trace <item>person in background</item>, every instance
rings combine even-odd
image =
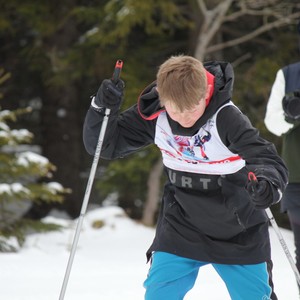
[[[272,143],[260,137],[258,130],[252,126],[250,120],[232,103],[232,93],[234,77],[232,66],[226,62],[213,62],[203,63],[191,56],[180,55],[170,57],[159,68],[155,81],[144,89],[135,105],[119,114],[119,110],[123,95],[123,83],[106,79],[102,83],[86,115],[83,131],[84,144],[88,153],[94,155],[101,125],[104,117],[105,108],[111,108],[111,113],[102,147],[101,157],[107,159],[121,158],[154,143],[160,149],[167,178],[163,194],[154,241],[146,253],[151,265],[148,276],[144,283],[146,300],[181,300],[195,283],[198,272],[203,266],[211,264],[224,282],[232,300],[273,300],[277,299],[273,289],[271,269],[272,265],[268,227],[269,223],[264,209],[279,201],[287,183],[288,172],[284,163]]]
[[[269,99],[267,104],[264,122],[268,130],[275,135],[282,137],[282,157],[288,167],[289,173],[289,183],[286,189],[281,202],[281,211],[287,213],[294,237],[296,262],[297,269],[300,271],[300,62],[296,62],[285,66],[277,71],[276,77],[272,87]],[[297,26],[298,33],[300,36],[300,21]]]

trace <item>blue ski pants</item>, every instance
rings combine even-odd
[[[188,291],[192,289],[196,280],[200,268],[208,263],[186,258],[163,252],[155,252],[152,257],[152,264],[147,278],[144,283],[146,291],[145,296],[145,300],[182,300]],[[269,277],[266,263],[255,264],[251,265],[236,265],[214,264],[212,265],[224,282],[232,300],[270,300],[271,290],[269,283]]]

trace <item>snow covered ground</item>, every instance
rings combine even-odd
[[[145,252],[154,237],[154,229],[145,227],[126,217],[122,210],[117,207],[107,207],[89,210],[84,219],[81,233],[64,299],[69,300],[143,300],[144,291],[142,283],[146,276],[149,267],[146,263]],[[33,234],[28,237],[25,246],[17,253],[0,253],[0,300],[58,300],[60,293],[74,236],[77,220],[73,221],[56,217],[47,217],[44,221],[62,224],[66,228],[59,232],[53,232],[45,234]],[[270,228],[273,250],[274,272],[274,279],[276,291],[279,300],[298,300],[298,292],[293,272],[274,231]],[[185,300],[231,300],[224,285],[212,268],[208,266],[201,270],[194,289],[186,296]],[[280,229],[292,255],[294,254],[293,236],[289,230]],[[101,221],[105,223],[103,227],[97,228]]]

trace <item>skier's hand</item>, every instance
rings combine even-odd
[[[246,185],[246,189],[249,194],[251,200],[254,205],[257,209],[264,209],[269,207],[280,199],[280,196],[278,191],[274,185],[263,177],[256,177],[256,176],[253,172],[249,172],[248,175],[248,181]]]
[[[119,79],[115,82],[114,82],[110,79],[105,79],[101,84],[96,95],[94,99],[95,104],[99,107],[103,107],[116,110],[119,109],[120,106],[123,99],[123,93],[125,85],[123,81]]]

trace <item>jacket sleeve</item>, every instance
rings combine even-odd
[[[282,194],[285,189],[288,181],[288,169],[272,143],[264,139],[259,135],[259,131],[253,127],[249,119],[235,106],[226,106],[219,112],[217,120],[217,125],[220,136],[223,142],[232,152],[237,154],[245,160],[246,164],[246,171],[252,171],[259,170],[259,174],[270,181]]]
[[[284,75],[282,70],[278,70],[274,83],[272,87],[270,95],[266,109],[266,112],[264,122],[268,130],[275,135],[280,136],[285,133],[295,125],[289,123],[285,120],[284,113],[282,105],[282,100],[285,94],[285,80]]]
[[[146,121],[139,115],[136,104],[122,113],[112,111],[108,118],[108,123],[103,142],[100,156],[105,159],[113,159],[123,157],[140,149],[141,148],[153,143],[155,126],[155,121]],[[104,117],[104,111],[101,112],[97,111],[90,107],[86,115],[83,128],[83,140],[86,150],[90,155],[94,155],[97,146],[99,135]]]

